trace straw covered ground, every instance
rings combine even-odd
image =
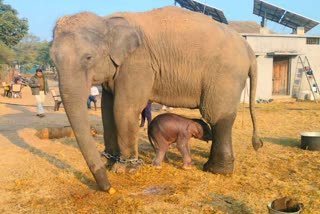
[[[320,104],[304,102],[257,104],[257,118],[259,131],[265,146],[256,153],[251,146],[252,127],[248,107],[240,105],[233,131],[233,145],[235,157],[235,169],[232,176],[224,176],[203,172],[202,168],[209,154],[211,142],[207,143],[193,139],[190,142],[194,164],[191,170],[183,170],[181,157],[176,148],[172,146],[168,153],[170,163],[163,163],[162,169],[156,169],[150,166],[154,153],[147,139],[146,130],[141,129],[139,133],[139,154],[146,164],[135,174],[117,174],[107,171],[110,181],[117,192],[112,195],[99,191],[81,155],[74,138],[65,138],[45,140],[39,138],[38,132],[41,128],[67,126],[68,122],[63,108],[58,112],[53,111],[51,96],[47,98],[46,117],[40,119],[35,116],[34,101],[28,88],[24,88],[22,100],[0,97],[0,146],[1,150],[0,161],[0,213],[7,213],[195,213],[267,213],[267,203],[284,195],[295,199],[304,204],[304,213],[320,213],[320,164],[319,151],[309,151],[300,149],[300,132],[320,130]],[[89,111],[91,124],[97,128],[96,145],[99,150],[103,150],[103,142],[100,109]],[[191,117],[199,116],[198,110],[174,109],[171,112]],[[154,108],[153,116],[163,112]]]

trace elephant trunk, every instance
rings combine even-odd
[[[84,157],[87,164],[97,183],[101,190],[105,191],[109,190],[111,186],[105,171],[105,167],[101,160],[99,152],[96,148],[95,141],[91,135],[90,130],[89,119],[87,111],[87,101],[89,88],[89,84],[78,84],[74,81],[70,81],[70,78],[60,76],[60,85],[61,95],[66,113],[70,123],[75,135],[77,142],[81,152]]]

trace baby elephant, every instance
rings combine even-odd
[[[188,141],[192,137],[206,141],[212,140],[212,134],[211,130],[207,124],[203,120],[199,119],[189,119],[175,114],[169,113],[165,113],[159,115],[152,120],[148,128],[148,134],[149,140],[155,151],[156,155],[153,160],[152,164],[158,168],[161,168],[161,163],[170,144],[174,143],[176,142],[178,150],[179,150],[183,158],[183,168],[188,170],[191,166],[191,160],[190,149]]]

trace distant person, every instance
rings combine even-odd
[[[35,97],[37,106],[37,113],[36,115],[41,118],[45,116],[44,113],[43,104],[45,101],[45,96],[49,91],[49,89],[46,78],[41,69],[37,69],[35,75],[30,78],[29,85],[31,89],[32,93]]]
[[[11,96],[13,96],[13,92],[14,88],[15,87],[15,93],[19,95],[20,98],[22,98],[22,94],[21,90],[24,85],[23,84],[22,77],[20,73],[14,78],[14,79],[11,83],[11,91],[10,89]],[[20,86],[20,92],[16,92],[18,91],[18,89],[16,86],[13,86],[13,85],[20,85],[19,88]]]
[[[150,101],[149,100],[146,106],[141,113],[141,118],[140,127],[144,127],[145,120],[147,117],[147,119],[148,127],[152,119],[151,112],[151,106],[152,102]]]
[[[313,73],[313,72],[310,66],[305,66],[305,68],[307,75],[312,75]]]
[[[161,110],[166,111],[167,111],[168,107],[166,105],[162,105],[162,106]],[[170,107],[169,106],[169,110],[172,110],[174,108]]]
[[[87,105],[88,109],[91,109],[91,102],[97,103],[95,102],[97,102],[96,97],[97,96],[99,95],[99,91],[97,87],[96,86],[92,86],[90,90],[90,95],[88,97],[87,101]]]
[[[21,74],[18,74],[18,76],[14,78],[14,84],[22,84],[22,79]]]
[[[4,89],[4,95],[5,97],[9,97],[10,91],[11,89],[11,85],[9,83],[3,82],[2,85]]]

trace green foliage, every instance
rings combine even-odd
[[[1,41],[0,42],[0,64],[11,64],[12,62],[15,58],[15,52],[7,46]]]
[[[27,34],[28,30],[28,22],[26,18],[19,19],[17,15],[17,11],[14,9],[9,5],[7,5],[3,4],[2,0],[0,0],[0,39],[4,44],[5,42],[6,46],[11,47],[19,43],[20,40]]]
[[[0,0],[0,13],[6,11],[10,11],[16,15],[18,14],[16,10],[11,7],[11,5],[9,5],[3,4],[3,0]]]
[[[18,58],[16,58],[19,63],[20,64],[35,63],[37,55],[37,44],[40,40],[39,38],[31,34],[27,34],[17,45],[12,48],[15,50],[17,57]]]
[[[0,0],[0,63],[12,64],[13,61],[16,61],[26,69],[34,67],[34,65],[39,65],[45,67],[48,65],[52,65],[49,55],[49,49],[50,43],[47,41],[40,41],[40,38],[34,35],[28,33],[28,24],[27,19],[18,19],[18,12],[9,5],[3,4],[3,0]]]
[[[51,45],[52,41],[51,42],[45,41],[41,41],[43,42],[38,43],[37,52],[38,52],[36,60],[38,62],[36,63],[42,66],[42,67],[48,65],[53,66],[53,62],[51,60],[49,53],[49,49]]]
[[[52,63],[49,56],[49,50],[50,42],[46,41],[40,41],[40,38],[36,36],[31,34],[27,34],[15,47],[14,45],[14,49],[16,53],[16,59],[19,63],[19,64],[24,66],[25,69],[30,70],[27,68],[31,68],[34,64],[39,65],[42,67],[46,67],[48,65],[52,65]]]

